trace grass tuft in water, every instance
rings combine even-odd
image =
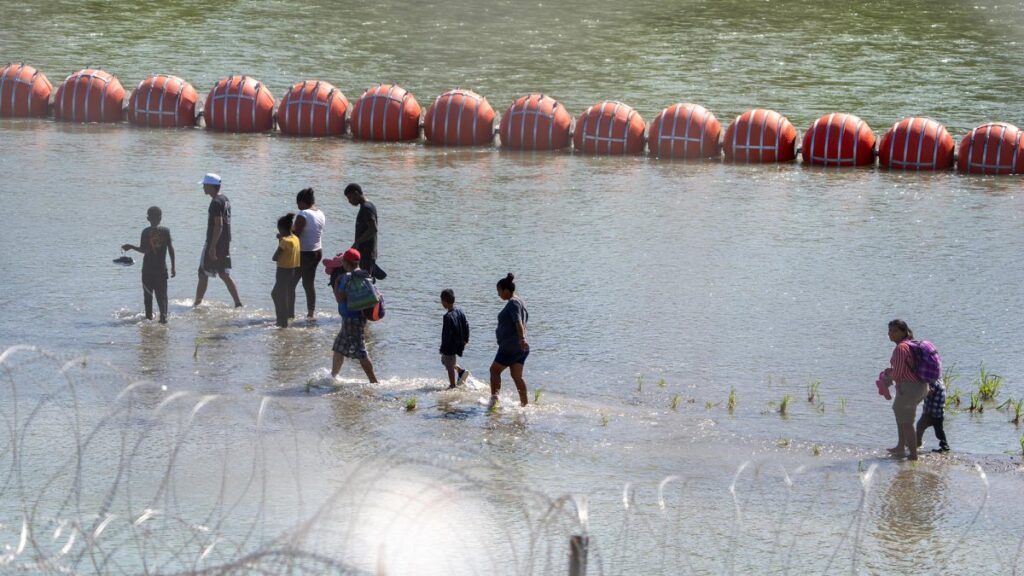
[[[980,400],[979,394],[975,392],[971,392],[970,397],[970,405],[968,409],[970,413],[982,413],[984,408],[984,407]]]
[[[1024,434],[1021,435],[1020,441],[1021,451],[1022,457],[1024,457]]]
[[[792,399],[790,395],[787,394],[782,397],[779,407],[778,411],[780,415],[784,416],[788,415],[788,411],[789,405]]]
[[[681,399],[679,394],[675,394],[672,398],[671,403],[671,408],[673,411],[677,411]]]
[[[839,401],[839,405],[838,409],[841,414],[845,414],[846,403],[846,399],[844,398],[840,398]]]
[[[946,408],[954,407],[959,408],[962,402],[961,397],[961,393],[959,389],[955,389],[952,393],[947,395],[946,402],[945,404]]]
[[[643,375],[639,375],[637,378],[637,392],[642,392],[643,385],[644,381],[644,379]]]
[[[1024,415],[1024,399],[1020,399],[1015,401],[1012,401],[1011,405],[1014,411],[1014,417],[1011,422],[1019,426]]]
[[[412,397],[405,400],[405,410],[410,412],[416,410],[417,404],[417,397]]]
[[[821,381],[817,380],[808,383],[806,387],[807,395],[807,401],[813,403],[819,396],[818,392]]]
[[[979,378],[977,382],[978,386],[978,393],[981,400],[986,401],[994,400],[998,395],[1003,383],[1003,378],[995,373],[988,372],[982,363],[979,370]]]
[[[657,383],[657,385],[661,388],[666,388],[667,386],[667,382],[665,378],[660,378]]]
[[[956,370],[955,363],[949,365],[944,369],[941,377],[941,381],[944,388],[948,390],[951,389],[952,384],[959,379],[960,375]]]
[[[602,412],[600,415],[600,424],[602,427],[606,427],[609,423],[609,419],[608,415]]]
[[[790,439],[781,438],[776,441],[776,445],[781,448],[788,448],[790,445]]]
[[[815,444],[812,449],[812,454],[817,457],[821,455],[821,448],[820,446]]]
[[[710,410],[714,407],[714,403],[713,403],[710,401],[706,401],[705,404],[705,408],[706,410]]]
[[[727,402],[728,413],[732,414],[736,408],[737,402],[737,396],[734,388],[731,387]]]
[[[534,404],[535,404],[539,403],[543,395],[544,389],[545,388],[541,387],[537,389],[536,389],[534,393]]]

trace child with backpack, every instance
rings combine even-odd
[[[372,362],[366,349],[364,332],[367,319],[365,311],[374,309],[381,299],[370,280],[370,275],[359,268],[361,253],[354,248],[348,250],[341,255],[341,267],[345,272],[338,277],[332,276],[334,292],[343,324],[332,346],[333,356],[331,376],[336,378],[346,357],[358,360],[371,384],[377,382]],[[336,259],[324,260],[325,268],[331,270],[336,263]]]

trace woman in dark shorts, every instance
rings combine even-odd
[[[506,368],[510,369],[511,376],[517,388],[522,406],[526,406],[528,402],[527,386],[523,376],[524,364],[529,354],[529,345],[527,341],[526,328],[528,313],[524,304],[515,293],[514,275],[511,272],[497,282],[497,292],[499,297],[507,303],[498,316],[496,335],[498,350],[490,369],[491,397],[489,407],[493,408],[497,403],[501,385],[501,374]]]

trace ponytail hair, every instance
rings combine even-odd
[[[905,321],[898,319],[894,319],[888,323],[889,328],[896,328],[902,331],[906,334],[909,339],[915,338],[911,329]]]
[[[500,279],[497,283],[497,288],[508,291],[514,294],[516,289],[514,281],[515,277],[510,271],[505,277]]]

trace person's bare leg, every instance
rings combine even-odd
[[[492,397],[497,397],[500,392],[501,386],[501,374],[506,367],[495,362],[494,361],[490,367],[490,388]]]
[[[523,376],[524,365],[519,363],[510,366],[510,374],[517,388],[522,406],[527,406],[528,402],[528,397],[527,386]]]
[[[235,307],[241,307],[242,305],[238,295],[237,288],[233,280],[229,275],[225,273],[221,273],[220,276],[228,290],[230,295],[233,299]]]
[[[337,377],[338,373],[339,373],[344,361],[344,356],[337,352],[333,352],[332,367],[331,373],[332,377]]]
[[[456,369],[455,365],[450,367],[446,367],[450,385],[449,384],[449,388],[452,389],[456,387]]]
[[[916,441],[916,436],[913,421],[901,423],[903,437],[909,441],[906,444],[909,449],[908,460],[918,460],[918,449]]]
[[[367,356],[366,358],[360,359],[360,364],[365,373],[368,378],[370,383],[377,383],[378,381],[375,375],[374,368],[371,359]]]
[[[205,273],[200,272],[199,274],[195,297],[193,306],[195,307],[200,305],[205,295],[207,289],[208,283],[208,278]]]
[[[903,454],[907,445],[906,439],[904,434],[905,430],[901,423],[897,421],[898,440],[896,447],[887,449],[888,453],[896,455]]]

